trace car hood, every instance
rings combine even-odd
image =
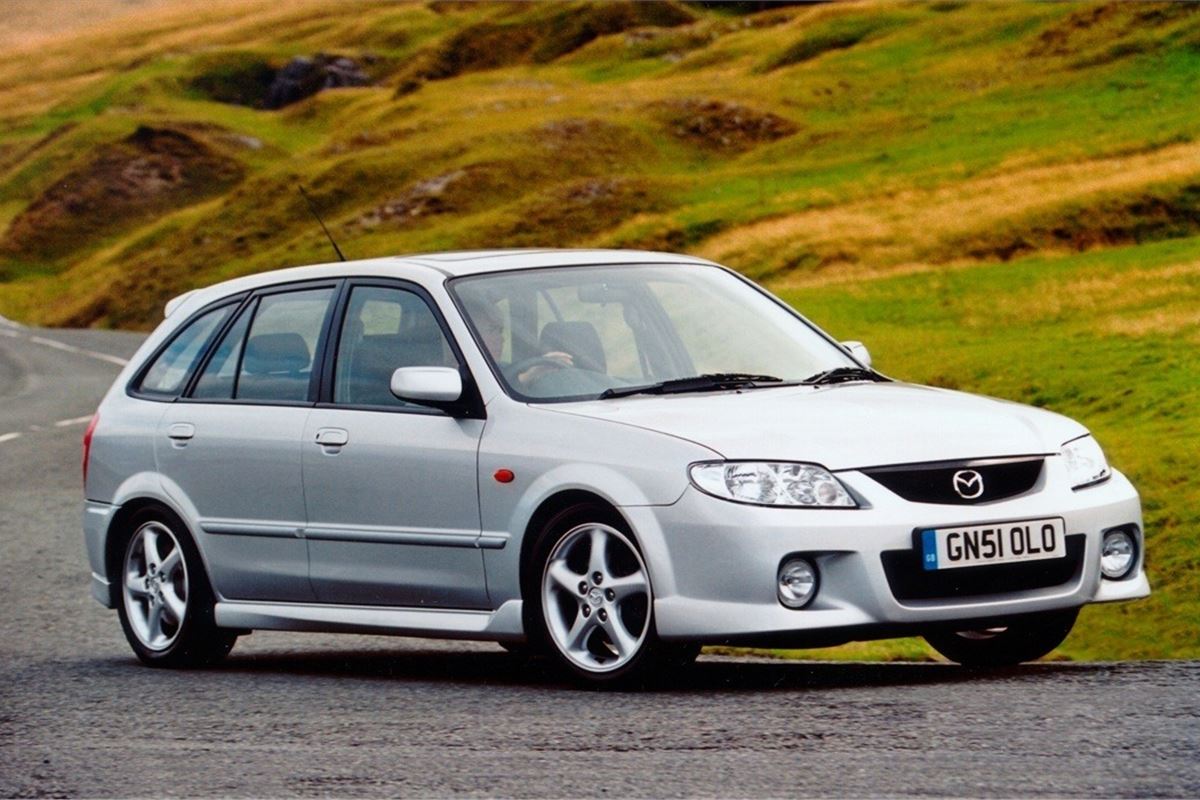
[[[783,460],[819,463],[834,471],[880,465],[1057,452],[1062,443],[1087,431],[1073,420],[1043,410],[992,398],[910,384],[892,383],[846,383],[819,387],[799,386],[685,395],[639,395],[626,398],[544,406],[555,411],[639,427],[695,442],[728,459]]]

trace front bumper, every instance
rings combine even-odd
[[[1115,472],[1106,483],[1076,491],[1048,488],[1067,484],[1057,459],[1048,459],[1039,483],[1026,495],[977,506],[952,506],[906,502],[858,471],[837,474],[867,504],[865,508],[812,510],[758,507],[722,501],[691,488],[672,506],[627,507],[623,510],[645,545],[654,588],[657,633],[665,639],[795,646],[904,635],[962,622],[1002,620],[1033,613],[1148,596],[1150,589],[1144,570],[1144,547],[1139,546],[1139,562],[1130,577],[1119,581],[1103,580],[1098,566],[1102,532],[1118,526],[1134,526],[1141,546],[1142,516],[1137,492],[1122,474]],[[1080,535],[1084,550],[1072,577],[1054,585],[986,594],[901,600],[896,597],[883,566],[884,552],[912,550],[914,529],[1050,517],[1063,516],[1068,536]],[[785,557],[802,553],[817,563],[822,584],[811,604],[802,610],[786,609],[776,598],[776,572]]]

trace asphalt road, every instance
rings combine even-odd
[[[79,438],[97,401],[139,339],[129,334],[19,330],[0,322],[0,796],[488,795],[577,797],[668,796],[1200,796],[1200,663],[1044,664],[991,673],[972,673],[950,665],[793,663],[707,656],[666,688],[632,695],[578,691],[487,644],[448,644],[422,640],[257,633],[240,641],[229,660],[217,669],[185,673],[146,669],[136,662],[121,636],[116,616],[90,599],[80,525]]]

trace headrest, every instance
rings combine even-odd
[[[312,358],[307,345],[303,338],[298,333],[278,333],[274,334],[262,334],[252,337],[247,343],[243,363],[246,371],[251,374],[264,374],[286,372],[298,372],[306,369],[310,366]]]
[[[440,342],[445,338],[440,326],[432,314],[426,311],[405,314],[404,323],[399,335],[408,342],[427,344],[433,342]]]

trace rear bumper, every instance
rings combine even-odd
[[[93,597],[107,608],[115,608],[111,588],[112,576],[108,575],[106,556],[107,537],[111,526],[111,522],[119,507],[114,505],[89,500],[85,502],[82,521],[86,548],[91,572],[91,589]]]
[[[1139,562],[1131,576],[1120,581],[1102,579],[1098,563],[1103,532],[1116,526],[1133,526],[1141,545],[1142,518],[1138,494],[1119,472],[1104,484],[1077,491],[1047,489],[1066,482],[1051,459],[1038,486],[1024,496],[976,507],[912,503],[898,498],[859,472],[838,474],[870,507],[853,510],[811,510],[755,507],[718,500],[691,488],[674,506],[623,508],[642,540],[654,542],[646,549],[654,587],[657,631],[662,638],[785,646],[892,637],[970,621],[1004,620],[1023,615],[1148,596],[1150,589],[1144,570],[1144,548],[1139,547]],[[1068,535],[1082,536],[1082,554],[1072,576],[1054,585],[1000,592],[899,600],[884,569],[883,553],[912,550],[914,529],[1040,518],[1061,515]],[[776,598],[776,574],[783,560],[801,554],[817,563],[821,578],[818,592],[808,607],[799,611],[784,607]]]

